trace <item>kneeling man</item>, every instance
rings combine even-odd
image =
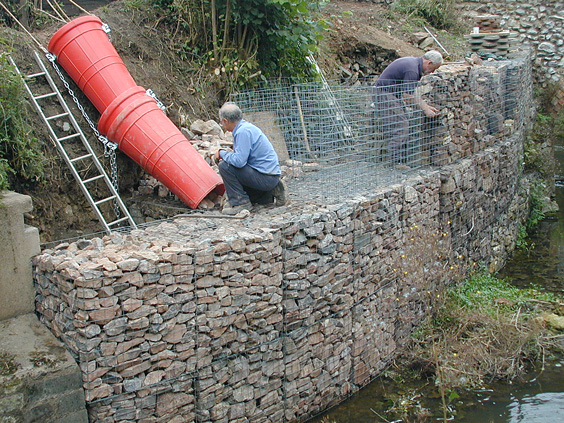
[[[223,214],[234,215],[243,210],[250,210],[253,203],[265,204],[275,202],[276,205],[280,206],[286,203],[285,187],[280,178],[281,174],[278,157],[272,145],[266,136],[259,128],[243,119],[242,111],[235,103],[227,102],[219,110],[220,123],[225,130],[232,132],[234,138],[233,153],[219,148],[214,157],[219,161],[219,173],[223,180],[228,200],[223,209]]]

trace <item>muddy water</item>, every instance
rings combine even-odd
[[[554,423],[564,422],[564,362],[547,362],[536,370],[524,376],[523,381],[511,384],[503,383],[491,385],[487,389],[453,400],[450,409],[455,416],[448,421],[463,423]],[[528,252],[518,252],[508,265],[500,273],[500,277],[510,277],[516,286],[527,287],[534,285],[555,293],[564,293],[564,146],[557,146],[555,152],[558,164],[556,174],[556,199],[560,207],[560,211],[542,222],[531,240],[536,246]],[[393,405],[397,408],[406,408],[418,404],[428,410],[428,416],[418,421],[422,422],[443,421],[441,399],[435,388],[413,382],[404,383],[378,379],[353,396],[349,400],[310,422],[319,423],[323,422],[348,423],[408,422],[410,420],[394,420],[386,411]]]

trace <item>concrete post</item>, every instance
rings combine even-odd
[[[34,302],[35,292],[32,277],[31,257],[40,253],[39,229],[24,224],[23,213],[31,211],[33,207],[31,197],[13,192],[5,191],[0,194],[0,321],[23,314],[34,312]]]

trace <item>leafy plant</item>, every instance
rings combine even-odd
[[[448,306],[454,309],[462,309],[469,312],[477,310],[496,318],[499,315],[500,309],[509,312],[523,306],[532,300],[537,301],[556,301],[557,297],[553,294],[532,288],[526,289],[522,289],[511,285],[510,280],[498,278],[485,271],[474,274],[470,277],[460,286],[449,291],[448,296],[450,303]]]
[[[478,271],[468,278],[460,286],[448,288],[443,304],[434,317],[412,335],[413,342],[406,355],[412,368],[418,368],[421,374],[432,378],[439,389],[443,402],[444,417],[452,413],[451,402],[456,399],[456,389],[481,387],[489,380],[500,379],[512,380],[522,374],[528,363],[536,359],[546,351],[560,351],[561,347],[554,340],[553,335],[545,324],[545,315],[555,309],[558,314],[562,304],[562,298],[554,294],[543,292],[534,288],[520,289],[512,286],[508,279],[499,279],[485,271]]]
[[[179,56],[198,61],[207,71],[212,80],[230,92],[246,85],[251,85],[265,78],[284,77],[292,77],[299,80],[310,76],[311,66],[307,59],[308,54],[317,51],[317,45],[328,25],[327,21],[321,18],[319,10],[326,0],[309,1],[300,0],[149,0],[152,8],[159,17],[157,21],[167,23],[173,30],[173,35]],[[137,0],[134,5],[140,7]]]
[[[457,21],[454,0],[399,0],[393,3],[393,7],[397,10],[410,16],[423,18],[431,25],[438,29],[448,29],[454,27],[458,24]]]
[[[529,200],[530,210],[528,219],[526,225],[528,232],[537,227],[538,223],[546,217],[544,211],[545,197],[547,197],[547,189],[546,185],[539,181],[532,181],[530,189]]]
[[[534,242],[530,242],[528,238],[529,234],[528,234],[526,225],[520,225],[518,231],[517,237],[515,245],[516,249],[521,250],[528,251],[533,250],[535,246]]]
[[[0,72],[3,76],[0,82],[0,190],[8,189],[10,185],[10,176],[18,176],[26,180],[35,180],[43,177],[43,163],[39,144],[28,122],[26,96],[25,90],[20,77],[8,60],[6,54],[0,54]]]

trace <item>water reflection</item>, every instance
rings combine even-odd
[[[488,423],[555,423],[564,421],[564,383],[562,363],[555,363],[548,366],[536,375],[529,375],[532,379],[527,382],[512,384],[495,384],[488,396],[482,396],[482,406],[463,410],[461,418],[454,419],[460,423],[473,423],[477,422]]]
[[[509,408],[510,418],[511,422],[543,423],[553,421],[564,421],[564,393],[544,393],[523,398],[511,404]]]
[[[557,160],[556,179],[556,200],[560,208],[554,216],[550,216],[539,224],[538,229],[531,239],[535,246],[531,251],[517,251],[512,261],[499,273],[499,277],[510,276],[514,284],[519,287],[539,286],[548,291],[559,293],[564,292],[564,146],[557,146],[554,151]]]

